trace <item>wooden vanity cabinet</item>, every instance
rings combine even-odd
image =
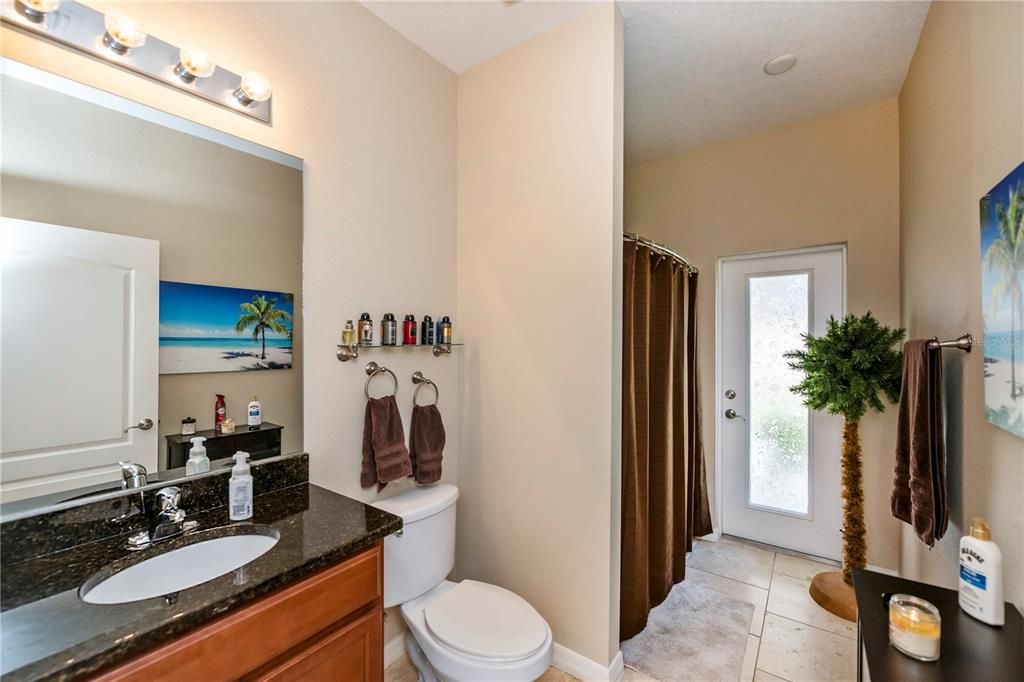
[[[382,543],[378,543],[354,557],[283,588],[98,676],[102,682],[145,680],[189,681],[240,680],[267,682],[312,681],[383,682]]]

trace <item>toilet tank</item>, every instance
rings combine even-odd
[[[403,518],[402,532],[387,537],[384,542],[384,606],[389,607],[401,604],[425,593],[440,584],[452,570],[454,563],[457,488],[449,484],[442,483],[430,486],[414,488],[389,498],[372,502],[373,506]]]

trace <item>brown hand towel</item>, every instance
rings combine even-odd
[[[367,401],[364,422],[362,453],[362,468],[360,482],[362,487],[368,487],[376,483],[379,491],[389,482],[410,476],[412,469],[409,452],[405,444],[405,435],[398,406],[393,396],[387,396],[382,398],[372,398]]]
[[[410,447],[413,475],[417,483],[424,484],[436,483],[440,478],[442,471],[442,453],[446,440],[446,435],[441,415],[436,405],[415,405],[412,413]]]
[[[903,372],[899,412],[894,483],[891,499],[891,507],[893,516],[911,525],[920,539],[931,548],[944,534],[948,525],[948,511],[946,501],[945,464],[942,394],[942,359],[940,349],[928,349],[928,340],[911,340],[904,345]]]

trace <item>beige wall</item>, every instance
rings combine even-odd
[[[617,215],[617,168],[621,161],[621,17],[610,3],[517,47],[460,76],[458,98],[458,194],[459,312],[468,343],[466,352],[458,564],[461,577],[491,581],[515,591],[533,603],[552,626],[556,642],[606,666],[617,651],[618,490],[620,400],[619,339],[612,330],[620,327],[621,221]]]
[[[902,253],[902,319],[913,337],[952,337],[969,330],[979,339],[983,334],[978,200],[1024,158],[1024,3],[946,2],[933,4],[900,98]],[[1020,498],[1024,489],[1024,441],[986,422],[984,410],[983,348],[968,354],[945,354],[948,464],[951,505],[950,526],[946,537],[930,552],[904,525],[900,571],[908,577],[949,586],[957,585],[957,543],[974,516],[986,517],[1003,552],[1006,598],[1024,607],[1024,514]]]
[[[625,229],[663,242],[682,252],[700,269],[699,316],[699,362],[703,383],[704,438],[715,525],[720,526],[714,504],[716,394],[715,379],[715,285],[717,257],[742,253],[844,242],[848,244],[848,310],[857,314],[870,310],[885,324],[899,326],[899,152],[897,103],[892,99],[627,167],[625,191]],[[895,409],[880,415],[867,415],[862,423],[869,553],[869,563],[893,569],[898,565],[899,525],[889,514],[889,496],[893,467]]]
[[[200,429],[212,428],[215,393],[225,394],[229,416],[243,424],[250,394],[260,396],[265,420],[282,425],[282,452],[302,450],[302,172],[44,88],[3,76],[2,133],[4,143],[0,181],[0,206],[5,216],[152,239],[160,241],[160,278],[169,280],[287,292],[295,294],[295,347],[292,370],[162,375],[159,381],[159,462],[167,450],[162,435],[180,432],[180,419],[194,415]]]
[[[462,352],[436,359],[428,351],[364,352],[357,362],[339,363],[334,356],[342,324],[366,309],[378,322],[383,312],[452,315],[456,308],[456,76],[355,2],[120,2],[89,2],[102,11],[115,6],[128,10],[153,34],[172,43],[204,45],[226,67],[236,72],[255,68],[269,77],[274,89],[274,124],[268,126],[67,50],[44,43],[3,27],[0,31],[2,54],[304,159],[304,446],[309,451],[312,482],[359,499],[370,500],[378,496],[376,489],[360,490],[358,480],[363,410],[363,365],[372,359],[388,364],[402,381],[398,399],[408,424],[412,394],[411,373],[419,369],[439,383],[448,434],[444,480],[456,481],[459,447],[459,366]],[[389,495],[410,485],[404,482],[386,488]],[[456,339],[462,336],[460,320],[454,317]],[[388,637],[400,619],[389,617]]]

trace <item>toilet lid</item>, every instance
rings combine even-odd
[[[431,602],[425,609],[425,620],[432,635],[449,647],[471,655],[490,658],[520,659],[527,657],[542,646],[547,636],[546,622],[529,603],[514,593],[490,584],[469,580],[464,580]]]

